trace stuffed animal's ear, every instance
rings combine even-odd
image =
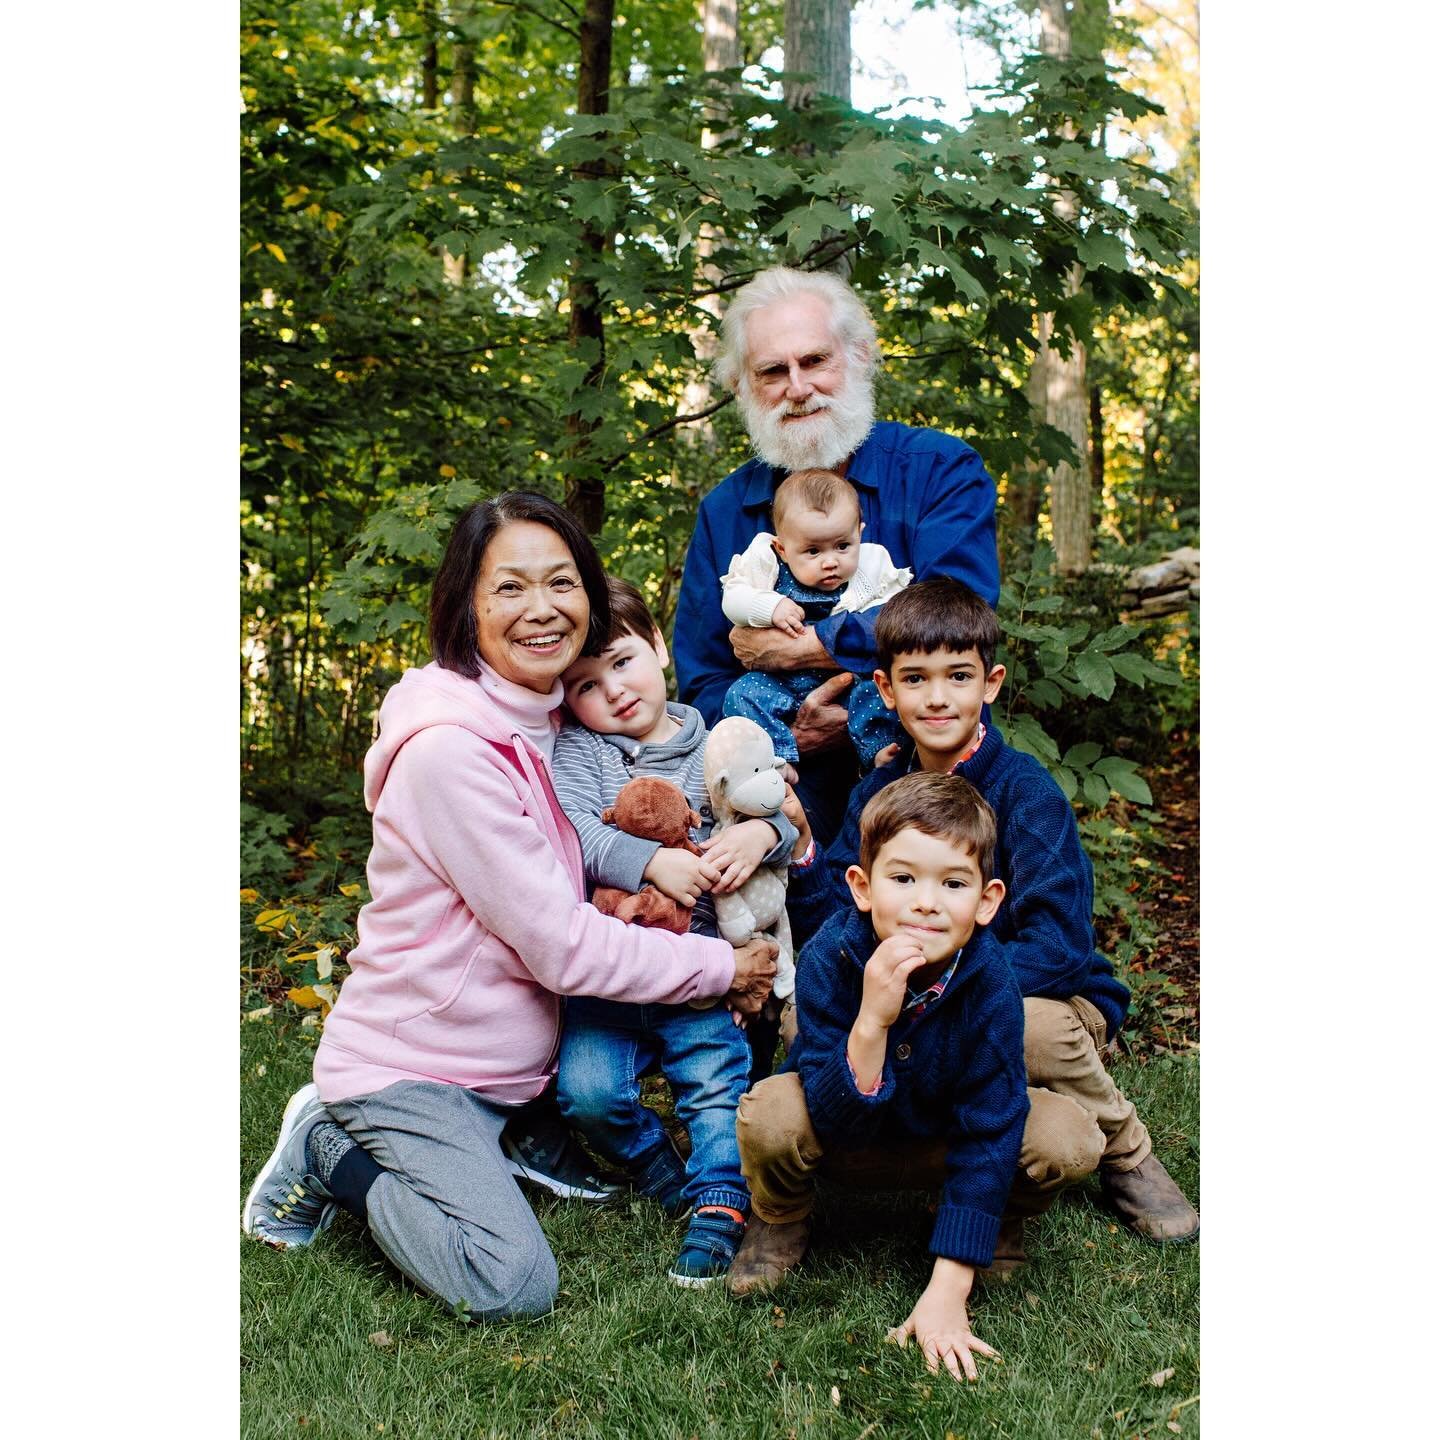
[[[603,809],[600,817],[603,823],[608,824],[615,824],[615,807],[610,806]]]
[[[723,796],[726,792],[728,784],[728,769],[722,768],[709,778],[708,787],[711,791],[713,796]]]
[[[771,763],[771,768],[782,772],[786,763],[782,758],[776,757]]]
[[[697,828],[702,824],[702,817],[693,809],[687,809],[687,826]]]

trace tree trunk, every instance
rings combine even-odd
[[[1007,479],[1004,507],[998,518],[1010,545],[1019,556],[1028,557],[1034,547],[1036,522],[1040,511],[1046,472],[1044,465],[1036,460],[1021,464]],[[1032,414],[1043,421],[1046,413],[1044,347],[1048,338],[1050,317],[1043,314],[1039,319],[1040,350],[1034,355],[1026,388],[1027,398]]]
[[[474,100],[474,46],[468,39],[457,38],[454,48],[454,65],[450,87],[453,106],[453,123],[457,135],[464,137],[474,136],[476,125],[476,116]],[[442,262],[445,279],[454,286],[465,284],[468,267],[465,254],[456,256],[442,249]],[[471,12],[468,7],[461,18],[468,18]]]
[[[852,0],[786,0],[784,11],[784,70],[812,74],[815,80],[803,82],[788,80],[784,86],[785,105],[794,110],[807,109],[819,93],[851,103],[851,50],[850,13]],[[845,250],[821,266],[848,280],[853,266],[852,252]],[[820,240],[838,238],[841,232],[824,229]],[[813,154],[813,145],[797,146],[797,153]]]
[[[604,365],[604,324],[595,273],[606,247],[607,235],[592,222],[583,222],[569,286],[569,335],[571,346],[593,345],[594,353],[582,383],[587,389],[600,387]],[[614,0],[584,0],[576,113],[590,115],[608,114],[614,11]],[[568,471],[565,486],[565,503],[590,534],[598,534],[603,525],[605,503],[604,478],[588,464],[589,438],[598,423],[574,411],[566,417]],[[603,179],[613,175],[613,167],[602,158],[580,164],[572,173],[575,179]]]
[[[705,72],[736,68],[741,64],[738,24],[737,0],[702,0],[703,62]],[[718,350],[718,325],[722,309],[719,295],[706,295],[697,304],[712,317],[712,324],[698,323],[688,333],[701,372],[684,387],[680,414],[701,414],[714,403],[708,369]],[[697,237],[697,251],[700,262],[697,272],[701,288],[712,288],[724,278],[710,260],[722,237],[722,232],[706,223]],[[679,433],[684,444],[715,449],[714,425],[707,419],[693,425],[681,427]],[[702,148],[714,148],[723,137],[707,124],[702,136]]]
[[[1044,370],[1045,420],[1070,438],[1081,464],[1057,464],[1050,478],[1050,515],[1058,572],[1073,576],[1082,574],[1090,567],[1092,543],[1091,486],[1085,459],[1086,447],[1087,398],[1085,352],[1083,345],[1072,342],[1069,355],[1064,357],[1050,344],[1050,329],[1041,324],[1041,348],[1034,362]],[[1071,54],[1070,20],[1065,0],[1039,0],[1040,44],[1043,53],[1066,60]],[[1061,192],[1054,205],[1058,218],[1074,223],[1078,216],[1078,201],[1071,192]],[[1071,294],[1078,289],[1084,272],[1077,265],[1065,281]],[[1072,129],[1065,138],[1074,139]]]
[[[784,66],[787,71],[814,74],[814,82],[788,81],[784,87],[785,104],[793,109],[807,108],[816,93],[829,95],[849,103],[851,98],[850,77],[851,59],[850,12],[852,0],[786,0],[784,11]]]
[[[1093,493],[1097,496],[1103,495],[1105,471],[1104,423],[1101,386],[1092,384],[1090,391],[1089,433],[1091,482]]]

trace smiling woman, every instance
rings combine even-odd
[[[724,940],[628,926],[586,904],[580,845],[549,778],[564,669],[583,653],[597,654],[611,623],[608,594],[598,555],[572,515],[543,496],[513,492],[470,508],[456,523],[431,596],[432,664],[406,673],[381,706],[379,734],[365,761],[365,798],[375,820],[368,870],[372,899],[360,912],[351,968],[315,1056],[315,1081],[290,1100],[277,1144],[247,1198],[243,1228],[279,1248],[308,1245],[342,1205],[363,1221],[384,1253],[414,1282],[474,1319],[548,1311],[559,1286],[555,1262],[515,1176],[569,1198],[603,1201],[609,1194],[569,1139],[548,1096],[558,1053],[563,994],[672,1005],[725,994],[747,1014],[760,1009],[775,969],[768,941],[733,950]]]

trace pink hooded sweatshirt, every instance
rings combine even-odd
[[[399,1080],[441,1081],[465,1086],[500,1104],[521,1103],[541,1093],[555,1069],[564,994],[587,994],[639,1003],[677,1003],[724,994],[734,981],[734,951],[726,941],[630,926],[586,904],[580,842],[554,795],[545,760],[479,683],[432,664],[406,672],[381,704],[379,736],[365,759],[365,800],[373,815],[373,846],[366,869],[372,898],[359,914],[359,942],[316,1055],[313,1074],[323,1101],[369,1094]]]

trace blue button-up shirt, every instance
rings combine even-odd
[[[858,492],[865,541],[883,545],[896,565],[913,569],[916,580],[948,575],[966,582],[993,606],[999,597],[999,570],[995,530],[996,487],[979,454],[969,444],[941,431],[880,421],[851,459],[846,476]],[[727,640],[731,625],[721,609],[720,577],[760,530],[771,529],[770,505],[776,486],[786,473],[754,458],[728,476],[701,503],[682,578],[672,644],[680,700],[698,708],[711,727],[721,718],[724,693],[743,670]],[[815,624],[816,634],[840,667],[868,678],[875,668],[874,627],[880,606],[862,613],[837,613]]]

